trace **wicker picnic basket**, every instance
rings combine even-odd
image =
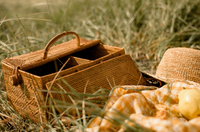
[[[64,32],[51,39],[44,49],[29,53],[5,59],[1,61],[7,95],[10,105],[20,114],[24,117],[29,117],[34,122],[45,122],[49,116],[47,114],[48,110],[45,106],[47,105],[46,99],[50,97],[57,100],[61,100],[61,95],[58,93],[52,93],[49,97],[45,90],[51,90],[55,87],[59,89],[62,85],[62,91],[71,92],[68,85],[64,84],[62,80],[63,79],[79,93],[83,93],[85,85],[87,84],[86,93],[92,93],[100,87],[111,90],[111,85],[122,85],[147,84],[141,73],[130,56],[125,53],[123,48],[105,45],[99,40],[88,40],[81,38],[74,32]],[[51,47],[57,40],[66,35],[75,35],[77,38],[64,43]],[[71,102],[66,94],[64,98],[66,102]]]

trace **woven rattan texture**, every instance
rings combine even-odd
[[[145,79],[143,78],[141,73],[132,59],[129,55],[123,55],[119,56],[104,62],[102,62],[94,66],[92,66],[76,73],[64,76],[63,78],[71,87],[76,88],[77,93],[84,93],[84,89],[86,85],[86,93],[93,93],[99,89],[99,88],[103,88],[111,90],[115,85],[119,86],[120,85],[141,84],[145,85],[146,83]],[[50,82],[49,81],[46,85],[49,90],[53,90],[55,88],[65,92],[72,92],[68,86],[60,79],[57,79],[57,80]],[[50,93],[52,97],[53,98],[57,100],[63,100],[62,95],[57,93]],[[71,102],[71,101],[67,95],[64,96],[66,102]]]
[[[194,81],[192,82],[200,83],[200,51],[198,50],[187,48],[171,48],[166,51],[157,69],[156,74],[157,77],[166,78],[168,78],[172,80],[185,80]]]

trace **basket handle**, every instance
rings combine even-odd
[[[80,47],[80,39],[77,33],[70,31],[66,32],[65,30],[64,32],[57,35],[50,40],[47,44],[44,50],[44,54],[42,59],[46,59],[47,57],[48,52],[51,46],[59,39],[64,36],[69,35],[75,35],[76,37],[77,43],[77,47]]]

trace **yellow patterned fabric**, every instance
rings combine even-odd
[[[169,132],[167,131],[174,132],[196,132],[200,131],[200,117],[195,118],[189,121],[184,118],[179,111],[178,106],[179,99],[178,98],[178,93],[183,89],[200,89],[200,87],[195,85],[191,85],[187,83],[183,82],[176,82],[167,84],[159,88],[154,87],[150,86],[142,86],[138,85],[132,86],[122,86],[114,89],[108,102],[104,109],[104,112],[101,117],[99,116],[94,119],[89,125],[87,129],[88,132],[121,132],[126,131],[127,125],[133,128],[139,125],[141,129],[145,129],[158,132]]]

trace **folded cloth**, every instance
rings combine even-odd
[[[142,129],[146,128],[146,129],[158,132],[199,132],[200,126],[194,125],[191,123],[181,119],[174,117],[169,118],[164,120],[159,118],[154,117],[150,117],[142,115],[132,114],[130,117],[131,120],[135,121],[135,123],[139,124],[143,127]],[[136,125],[126,119],[125,122],[126,124],[130,124],[132,126]],[[127,131],[127,128],[123,127],[118,131],[121,132]]]
[[[178,93],[183,89],[200,89],[200,87],[195,85],[191,85],[187,83],[183,82],[175,82],[173,83],[167,84],[160,88],[156,88],[151,86],[139,86],[141,85],[129,86],[131,85],[118,87],[114,89],[108,102],[105,107],[103,112],[102,117],[98,116],[88,125],[87,131],[98,131],[103,132],[118,131],[122,132],[122,131],[126,130],[128,124],[133,130],[139,125],[141,129],[146,129],[159,132],[170,131],[182,132],[183,131],[195,131],[200,130],[200,117],[187,121],[181,114],[178,109],[178,104],[179,100],[178,97]]]

